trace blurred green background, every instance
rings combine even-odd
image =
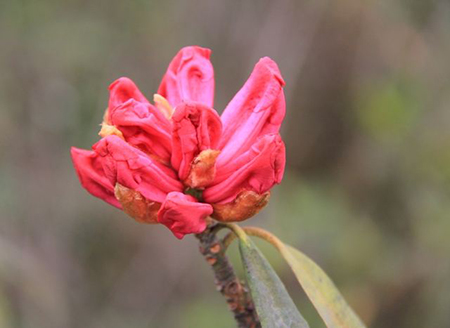
[[[216,76],[216,109],[220,112],[245,81],[259,57],[271,56],[279,65],[286,81],[287,118],[281,131],[287,145],[287,171],[283,183],[274,189],[270,206],[248,223],[269,229],[316,260],[334,280],[353,307],[370,327],[450,327],[450,2],[446,0],[361,1],[293,0],[160,1],[2,0],[0,10],[0,327],[53,328],[234,327],[234,322],[220,294],[215,291],[212,273],[198,252],[196,241],[191,235],[179,242],[165,227],[141,225],[81,189],[69,158],[69,146],[88,148],[98,139],[97,133],[108,99],[107,85],[120,76],[129,76],[149,98],[155,91],[170,60],[182,46],[196,44],[212,49]],[[324,327],[285,264],[269,247],[261,245],[312,327]],[[233,261],[238,265],[237,248],[229,250]]]

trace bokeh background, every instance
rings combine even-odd
[[[2,0],[0,8],[0,327],[67,328],[178,327],[234,327],[234,322],[221,296],[215,290],[211,271],[198,252],[196,241],[191,235],[178,242],[165,227],[141,225],[81,189],[69,158],[69,146],[88,148],[98,139],[97,133],[108,98],[107,86],[119,76],[129,76],[149,98],[156,90],[169,61],[182,46],[194,44],[212,48],[216,79],[216,108],[220,112],[244,82],[259,58],[267,55],[277,61],[286,80],[287,118],[281,131],[287,145],[288,166],[284,182],[274,190],[270,206],[248,223],[269,229],[316,260],[334,280],[353,307],[370,327],[450,327],[450,3],[446,0],[359,1],[303,0],[212,1],[208,0],[123,1],[49,0]],[[289,269],[271,248],[260,244],[313,328],[323,326]],[[236,246],[229,253],[241,273]]]

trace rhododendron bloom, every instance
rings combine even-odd
[[[271,188],[282,180],[285,163],[285,146],[278,132],[285,114],[284,82],[275,62],[266,57],[258,62],[246,83],[226,107],[221,116],[213,109],[214,87],[214,74],[208,49],[193,46],[181,49],[170,64],[152,104],[129,78],[121,78],[111,84],[109,101],[100,132],[102,139],[93,146],[91,151],[72,148],[72,158],[82,185],[93,195],[124,211],[140,222],[165,224],[179,239],[190,233],[201,233],[206,227],[205,219],[209,216],[220,221],[242,221],[254,215],[267,204]]]

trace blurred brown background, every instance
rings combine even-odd
[[[216,76],[216,108],[220,112],[249,75],[258,58],[268,55],[278,62],[286,81],[287,116],[282,133],[288,147],[288,168],[282,185],[275,188],[270,206],[248,223],[270,229],[311,256],[326,270],[369,327],[450,327],[450,3],[446,0],[359,1],[297,0],[158,1],[2,0],[0,8],[0,327],[68,328],[177,327],[234,327],[233,321],[220,295],[214,289],[212,274],[198,251],[195,238],[189,236],[178,242],[165,227],[141,225],[81,189],[69,158],[69,146],[89,148],[95,141],[108,96],[107,87],[116,77],[129,76],[151,98],[171,58],[182,46],[196,44],[212,49]],[[324,327],[284,262],[268,246],[261,245],[312,327]],[[238,264],[237,248],[229,250],[234,262]]]

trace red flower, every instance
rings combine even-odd
[[[194,46],[183,48],[173,59],[151,104],[129,78],[121,78],[111,84],[109,102],[100,133],[102,139],[94,145],[90,151],[75,148],[71,150],[73,161],[82,185],[93,195],[121,209],[140,222],[165,224],[180,240],[185,234],[202,232],[206,226],[206,217],[211,216],[220,221],[242,221],[254,215],[267,204],[271,187],[282,180],[285,163],[285,146],[278,132],[285,114],[284,83],[276,63],[266,57],[257,63],[249,79],[228,105],[220,117],[213,108],[214,86],[214,75],[210,57],[210,50]]]

